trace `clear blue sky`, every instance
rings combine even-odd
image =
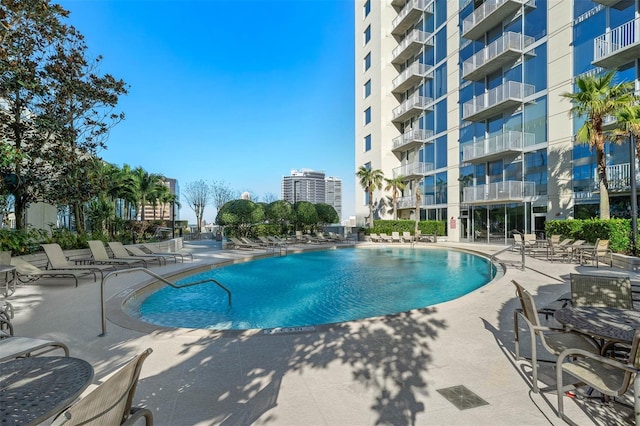
[[[293,169],[310,168],[343,179],[343,219],[354,213],[355,170],[354,159],[354,118],[353,2],[349,0],[302,0],[164,1],[64,0],[58,2],[70,12],[69,22],[85,36],[90,56],[104,56],[101,71],[125,80],[130,86],[129,94],[121,98],[119,106],[127,118],[113,129],[107,142],[108,149],[99,153],[104,160],[120,165],[142,166],[147,171],[178,179],[181,185],[198,180],[227,182],[233,190],[250,192],[260,197],[270,192],[280,198],[281,179]],[[184,202],[180,217],[195,223],[195,215]],[[209,222],[214,220],[214,208],[209,206],[203,218]]]

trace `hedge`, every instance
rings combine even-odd
[[[567,238],[584,240],[590,243],[595,243],[596,239],[608,239],[610,242],[609,248],[614,252],[623,253],[632,253],[630,236],[631,234],[631,227],[630,220],[616,218],[607,220],[593,219],[583,219],[554,220],[545,222],[545,232],[547,236],[556,235],[560,235],[564,238]]]
[[[393,232],[409,232],[413,235],[415,228],[415,221],[411,220],[374,220],[374,224],[373,228],[366,229],[364,234],[368,235],[371,233],[383,233],[390,234]],[[437,233],[438,236],[442,236],[446,235],[446,221],[418,221],[418,228],[423,235],[433,235]]]

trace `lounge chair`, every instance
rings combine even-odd
[[[14,334],[14,329],[9,316],[5,311],[0,310],[0,362],[16,358],[28,356],[38,356],[52,351],[59,350],[64,351],[65,356],[69,356],[69,350],[67,346],[60,342],[48,340],[16,336]]]
[[[89,240],[88,243],[92,256],[93,262],[96,264],[126,265],[130,267],[132,264],[144,263],[138,260],[117,258],[111,258],[108,254],[104,245],[102,241],[98,240]]]
[[[99,272],[102,280],[105,270],[114,270],[116,269],[114,265],[82,265],[70,264],[65,255],[61,247],[56,243],[52,243],[50,244],[42,244],[41,247],[43,248],[48,260],[50,268],[49,270],[67,270],[92,271]]]
[[[382,242],[391,242],[393,241],[391,236],[390,236],[385,233],[380,233],[379,235]]]
[[[396,242],[401,243],[402,240],[401,239],[399,232],[395,231],[393,231],[391,237],[391,242]]]
[[[233,237],[227,237],[231,242],[233,244],[234,248],[241,249],[254,249],[261,248],[256,244],[249,244],[237,238]]]
[[[378,234],[376,233],[371,233],[370,232],[369,237],[372,242],[381,242],[382,240]]]
[[[538,381],[538,373],[537,340],[539,339],[546,351],[553,355],[557,356],[563,351],[568,348],[577,348],[592,353],[599,353],[599,348],[596,342],[592,339],[580,334],[567,332],[561,329],[555,329],[541,325],[538,312],[533,298],[530,293],[515,281],[511,281],[516,287],[516,292],[521,304],[521,309],[515,310],[514,315],[515,351],[516,360],[520,359],[519,342],[519,331],[518,318],[522,316],[530,331],[532,375],[532,386],[534,394],[539,392]]]
[[[280,238],[281,237],[273,236],[268,236],[267,239],[275,245],[280,246],[284,246],[288,245],[295,244],[295,242]]]
[[[164,261],[165,265],[167,260],[155,255],[149,255],[137,256],[131,255],[125,246],[120,242],[112,241],[107,243],[114,256],[114,258],[119,259],[133,260],[142,262],[145,268],[148,267],[148,261],[153,261],[157,262],[160,267]]]
[[[404,231],[402,235],[402,242],[409,243],[413,243],[413,238],[410,232]]]
[[[24,283],[33,282],[42,278],[73,278],[77,288],[78,284],[78,279],[84,277],[92,275],[95,282],[97,279],[95,270],[77,270],[73,269],[63,270],[43,270],[28,262],[18,257],[13,257],[10,264],[16,267],[17,277],[18,281]]]
[[[144,252],[140,247],[134,246],[125,246],[126,250],[132,255],[136,257],[157,257],[163,260],[165,265],[166,265],[168,259],[172,259],[177,264],[177,257],[171,254],[152,254]]]
[[[563,379],[566,375],[570,376],[578,383],[589,387],[605,395],[614,397],[623,395],[633,387],[635,411],[635,424],[640,424],[640,412],[637,408],[639,404],[640,392],[640,379],[638,375],[640,371],[640,328],[635,333],[628,356],[624,362],[575,348],[569,348],[560,353],[556,365],[556,372],[558,407],[557,416],[570,423],[574,423],[565,418],[563,403],[566,390]],[[571,362],[565,362],[568,358]]]
[[[180,256],[181,262],[184,262],[184,257],[189,256],[191,261],[193,261],[193,257],[192,253],[188,252],[184,253],[179,252],[161,251],[159,244],[157,248],[154,244],[143,244],[142,247],[149,251],[150,254],[173,255],[176,259]]]
[[[328,232],[329,237],[334,240],[334,241],[343,243],[347,242],[347,239],[343,236],[339,234],[332,232]]]
[[[151,411],[144,408],[132,407],[133,399],[144,360],[151,354],[152,350],[149,348],[129,361],[121,368],[105,380],[91,392],[73,404],[55,418],[51,424],[55,426],[68,425],[94,424],[99,425],[133,425],[144,417],[145,425],[153,425],[153,415]]]
[[[257,249],[266,247],[262,242],[258,243],[258,242],[253,241],[246,237],[241,237],[240,240],[252,247]]]

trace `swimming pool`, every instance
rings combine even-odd
[[[482,286],[491,280],[488,259],[461,251],[442,249],[415,249],[388,246],[368,249],[354,248],[312,252],[262,259],[211,270],[180,280],[178,284],[213,278],[228,287],[233,295],[233,304],[229,308],[226,295],[218,286],[206,284],[179,289],[164,287],[147,297],[140,306],[137,315],[143,321],[163,326],[185,328],[246,330],[319,325],[398,313],[455,299]]]

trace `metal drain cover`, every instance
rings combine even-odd
[[[489,404],[477,395],[462,385],[461,385],[451,387],[437,390],[442,396],[454,405],[460,410],[464,410]]]

